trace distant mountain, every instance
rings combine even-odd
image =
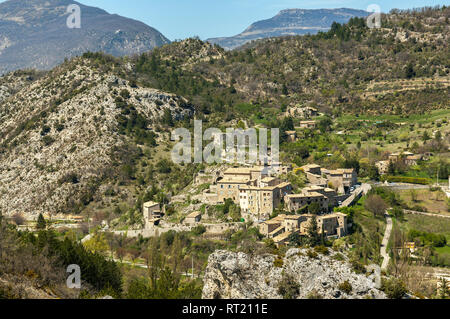
[[[143,52],[170,42],[170,41],[159,32],[143,23],[114,14],[110,14],[101,9],[83,5],[71,0],[10,0],[0,4],[0,74],[8,71],[25,68],[50,69],[67,58],[82,54],[87,51],[102,51],[117,56],[129,55]],[[81,9],[81,28],[77,29],[68,28],[66,22],[69,15],[67,9],[70,4],[78,4]]]
[[[219,45],[228,50],[233,49],[253,40],[265,38],[292,35],[314,34],[320,31],[327,31],[331,26],[333,22],[346,23],[351,17],[363,17],[368,16],[368,12],[360,10],[343,8],[339,9],[319,9],[315,10],[293,9],[282,10],[274,17],[270,19],[259,21],[253,24],[243,32],[235,36],[231,37],[212,38],[207,40],[208,42]]]

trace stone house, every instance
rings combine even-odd
[[[297,135],[296,131],[286,131],[287,139],[288,142],[296,142],[297,140]]]
[[[390,162],[389,160],[385,160],[383,161],[379,161],[375,163],[376,168],[377,166],[378,172],[382,175],[384,175],[388,173],[388,170]]]
[[[329,211],[329,199],[324,195],[320,193],[316,192],[308,192],[310,193],[293,194],[289,194],[284,197],[285,206],[288,211],[292,212],[296,212],[300,209],[313,203],[318,203],[322,213]]]
[[[331,170],[323,169],[323,173],[325,174],[329,186],[333,186],[339,193],[347,193],[351,187],[357,184],[357,174],[355,169],[351,168],[352,169],[341,169]]]
[[[355,169],[342,169],[330,170],[322,168],[316,164],[311,164],[300,167],[305,173],[308,180],[312,185],[322,186],[324,187],[331,186],[339,192],[337,193],[347,193],[349,189],[357,183],[357,174]]]
[[[300,125],[299,127],[303,129],[315,129],[316,127],[316,121],[314,120],[308,120],[306,121],[300,121]]]
[[[292,192],[292,187],[290,183],[284,182],[280,183],[277,178],[264,178],[258,186],[249,185],[241,186],[239,190],[239,203],[242,213],[259,218],[264,217],[268,217],[281,203],[283,197]]]
[[[161,216],[162,218],[162,213],[160,208],[160,204],[156,202],[151,201],[143,204],[143,214],[144,218],[145,226],[146,229],[150,228],[154,225],[160,224],[159,223]]]
[[[244,167],[234,168],[230,168],[224,171],[222,177],[217,180],[217,202],[224,202],[228,198],[232,199],[236,204],[239,204],[239,188],[246,186],[256,186],[263,179],[270,176],[267,167],[261,166],[256,166],[248,168]]]
[[[330,188],[316,185],[311,185],[313,186],[306,187],[302,189],[302,193],[304,194],[308,194],[314,192],[320,193],[321,194],[327,197],[329,201],[329,205],[336,206],[337,202],[336,197],[337,199],[337,194],[335,190]]]
[[[304,236],[308,235],[311,221],[315,216],[317,223],[318,233],[323,234],[327,237],[340,237],[345,236],[348,232],[348,228],[347,215],[340,213],[334,213],[325,215],[317,216],[309,214],[297,215],[288,215],[282,214],[270,220],[264,221],[258,225],[259,230],[262,235],[268,238],[272,238],[277,246],[284,244],[288,241],[290,235],[294,233]]]
[[[423,155],[419,154],[415,154],[417,155],[410,155],[406,156],[404,160],[406,165],[410,166],[417,165],[419,161],[423,160]]]
[[[197,211],[195,211],[186,216],[184,223],[189,225],[193,225],[200,222],[201,220],[202,215],[201,212]]]

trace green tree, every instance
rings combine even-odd
[[[109,246],[104,234],[102,233],[96,233],[88,240],[83,243],[87,250],[92,252],[93,253],[97,253],[103,255],[104,257],[109,249]]]
[[[349,158],[344,161],[344,168],[348,168],[349,169],[354,168],[359,175],[360,168],[360,164],[359,161],[355,158]]]
[[[46,228],[47,224],[45,220],[45,219],[41,213],[40,213],[38,217],[36,225],[36,229],[41,230],[47,229]]]
[[[381,288],[386,294],[388,298],[393,299],[401,299],[407,292],[407,290],[403,282],[399,279],[395,278],[390,278],[392,279],[383,280]]]
[[[331,130],[331,126],[333,122],[332,122],[331,118],[327,117],[325,117],[318,121],[318,127],[322,133],[323,133],[327,132]]]
[[[411,62],[409,63],[408,63],[405,69],[405,77],[409,79],[415,77],[416,73],[415,74],[414,68]]]
[[[403,209],[402,209],[398,207],[394,207],[390,212],[390,213],[392,216],[400,221],[402,221],[404,218],[404,214]]]
[[[393,161],[389,161],[388,168],[388,172],[390,175],[394,175],[396,172],[396,166],[394,162]]]
[[[313,216],[310,220],[307,230],[308,237],[308,241],[311,246],[314,246],[319,244],[321,240],[318,227],[317,220],[316,216]]]
[[[378,181],[380,180],[380,176],[378,168],[374,165],[372,165],[369,167],[368,174],[369,178],[374,181]]]
[[[313,202],[315,203],[311,203],[308,207],[308,211],[311,215],[312,214],[316,215],[320,213],[321,209],[320,205],[318,204],[320,203]]]

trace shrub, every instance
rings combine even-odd
[[[274,261],[274,266],[280,268],[284,267],[283,266],[283,259],[279,257],[277,257]]]
[[[382,179],[383,182],[387,180],[389,182],[408,183],[413,184],[428,185],[430,182],[430,180],[426,178],[413,177],[397,176],[383,176]]]
[[[70,172],[66,174],[59,179],[58,182],[60,185],[66,183],[70,183],[75,184],[79,183],[79,179],[77,174],[74,172]]]
[[[48,134],[51,130],[51,128],[49,126],[45,125],[42,127],[41,134],[40,132],[41,136],[44,136]]]
[[[403,209],[402,209],[398,207],[394,207],[390,212],[391,215],[395,218],[401,221],[404,219],[404,214]]]
[[[206,232],[206,227],[203,225],[199,225],[195,227],[190,231],[193,233],[193,234],[199,236]]]
[[[325,255],[329,255],[329,251],[327,247],[320,245],[322,246],[317,246],[313,249],[318,253],[320,253]]]
[[[348,280],[344,281],[343,283],[339,284],[338,289],[347,294],[350,294],[352,290],[352,287]]]
[[[130,96],[130,92],[126,89],[122,89],[124,90],[121,90],[120,95],[122,97],[125,99],[129,99],[131,95]]]
[[[314,250],[310,249],[307,251],[307,256],[310,258],[318,258],[318,255]]]
[[[282,295],[283,299],[296,299],[298,296],[300,292],[300,286],[292,276],[284,275],[281,280],[278,287],[278,292]]]
[[[352,260],[351,263],[351,265],[354,271],[358,274],[365,273],[366,271],[366,270],[363,264],[360,262],[356,260]]]
[[[307,296],[307,299],[323,299],[323,296],[319,294],[316,290],[312,290]]]
[[[333,256],[331,257],[334,259],[340,261],[344,261],[345,259],[344,255],[340,253],[338,253]]]
[[[50,145],[56,140],[50,136],[46,135],[47,136],[44,136],[42,140],[45,146],[49,146]]]
[[[393,299],[401,299],[407,292],[407,290],[403,282],[399,279],[395,278],[392,278],[387,280],[383,280],[381,288],[381,290],[385,292],[388,298]]]

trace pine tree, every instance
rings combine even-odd
[[[369,170],[368,174],[370,179],[375,181],[379,181],[380,177],[379,171],[377,167],[375,165],[371,165],[369,168]]]
[[[47,224],[42,214],[39,214],[37,221],[36,228],[40,230],[46,229]]]
[[[309,242],[311,246],[313,246],[317,245],[320,241],[320,236],[318,232],[318,229],[317,220],[315,216],[310,220],[309,226],[307,230]]]

